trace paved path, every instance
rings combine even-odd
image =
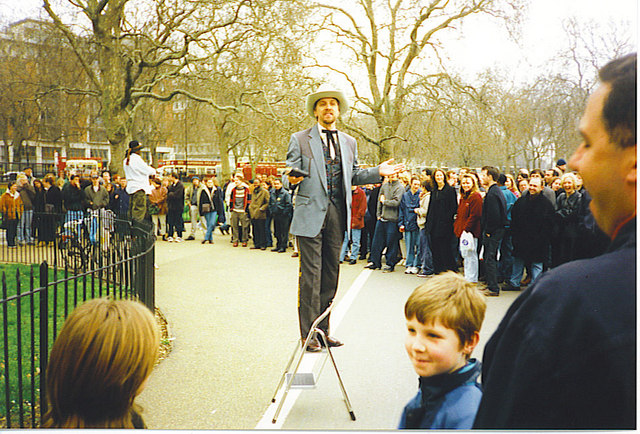
[[[364,270],[362,261],[355,265],[342,265],[336,305],[332,317],[332,333],[345,342],[345,346],[334,350],[336,362],[357,418],[355,422],[349,418],[331,363],[326,362],[314,390],[292,390],[276,425],[270,424],[274,408],[271,401],[275,388],[298,339],[297,312],[297,259],[291,258],[290,251],[281,254],[230,246],[229,236],[215,235],[213,245],[199,243],[203,234],[199,232],[196,241],[177,243],[157,242],[156,247],[156,304],[166,316],[173,339],[173,352],[156,368],[138,402],[143,406],[145,421],[150,429],[315,429],[358,430],[395,429],[404,404],[417,392],[417,379],[407,358],[403,345],[405,329],[403,307],[407,297],[422,280],[402,273],[403,267],[390,274]],[[517,294],[504,292],[499,298],[488,298],[488,309],[479,345],[473,356],[480,358],[484,344]],[[304,362],[313,365],[316,373],[322,365],[322,356],[308,355]]]

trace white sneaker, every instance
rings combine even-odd
[[[419,270],[419,268],[417,267],[412,267],[412,274],[418,274]]]
[[[167,240],[169,242],[174,242],[174,238],[172,237],[168,237]]]
[[[412,274],[412,267],[407,267],[404,273],[405,274]]]
[[[175,240],[175,242],[179,242],[179,243],[184,241],[181,237],[177,237]]]

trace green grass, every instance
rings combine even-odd
[[[6,318],[4,307],[0,303],[0,418],[7,419],[6,396],[7,373],[9,378],[11,427],[19,426],[20,392],[18,378],[22,377],[22,394],[23,414],[26,420],[31,420],[32,405],[39,406],[40,372],[40,333],[40,293],[22,297],[19,302],[16,298],[6,303]],[[99,290],[100,281],[87,276],[76,283],[69,281],[65,290],[65,284],[57,284],[57,290],[50,286],[48,297],[49,324],[47,354],[55,338],[54,332],[58,333],[66,317],[76,305],[86,300],[100,296]],[[0,292],[2,300],[18,295],[18,278],[20,283],[20,294],[29,293],[32,287],[39,288],[39,265],[0,264],[0,276],[6,284],[6,297]],[[48,273],[49,282],[63,279],[65,273],[49,268]],[[7,348],[9,357],[5,358],[5,340],[8,342]],[[107,287],[102,283],[102,294],[106,295]],[[5,339],[4,327],[5,320],[8,325]],[[19,360],[22,364],[22,371],[20,376],[19,369]],[[4,283],[0,288],[4,292]],[[33,275],[33,285],[30,283]],[[32,309],[34,313],[32,323]]]

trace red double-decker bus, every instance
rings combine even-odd
[[[255,170],[255,174],[267,175],[280,176],[284,170],[286,166],[286,162],[257,162]],[[245,162],[247,163],[238,163],[236,166],[236,171],[242,171],[243,175],[246,180],[252,179],[254,176],[252,169],[251,163]]]

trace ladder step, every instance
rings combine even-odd
[[[316,386],[316,381],[314,373],[296,373],[291,384],[291,389],[314,389]],[[286,383],[288,384],[291,378],[292,373],[286,373]]]

